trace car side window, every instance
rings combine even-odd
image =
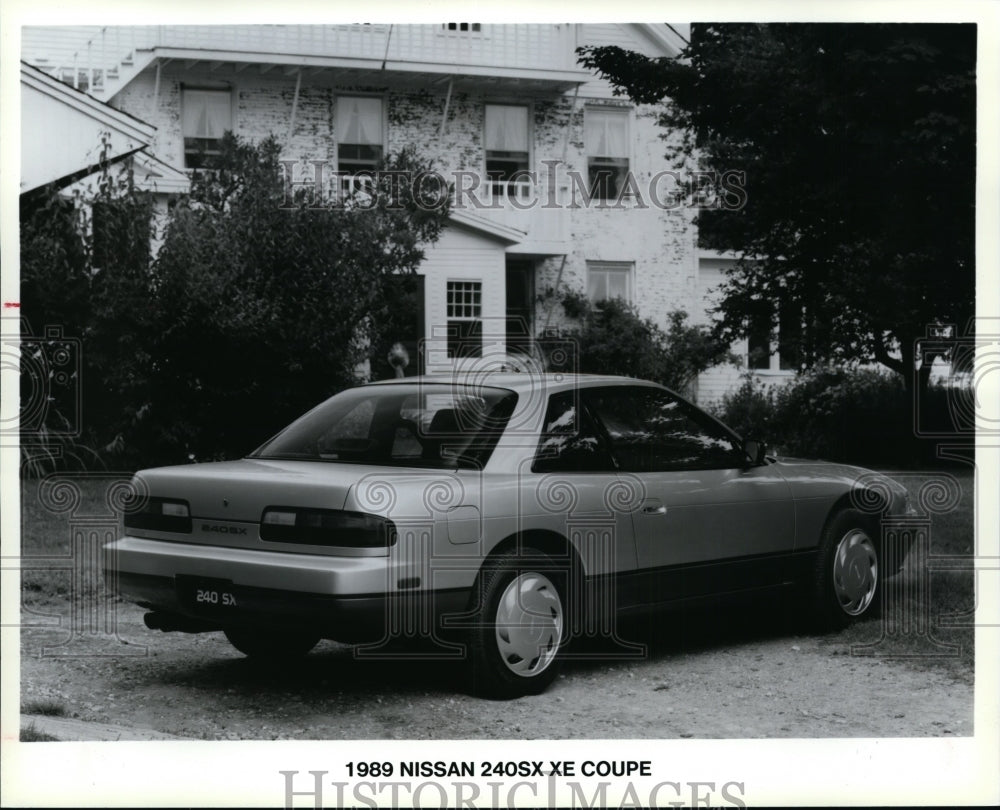
[[[665,390],[646,387],[628,386],[623,387],[596,389],[586,392],[586,400],[610,437],[612,451],[622,470],[637,472],[736,468],[745,465],[745,455],[736,438],[706,414]]]
[[[536,472],[611,471],[615,469],[606,441],[580,403],[580,391],[567,391],[552,395],[549,400],[542,432],[532,469]]]

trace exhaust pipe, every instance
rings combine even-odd
[[[144,615],[144,622],[149,629],[171,632],[196,633],[217,631],[223,629],[220,625],[176,614],[156,611],[158,612],[149,612]]]

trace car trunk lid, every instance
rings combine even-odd
[[[140,471],[136,477],[141,480],[140,491],[152,496],[187,501],[192,520],[204,519],[259,524],[263,510],[269,506],[308,507],[324,509],[342,509],[351,486],[360,477],[356,465],[299,461],[244,459],[236,461],[174,466]]]

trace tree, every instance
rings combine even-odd
[[[585,373],[623,375],[658,382],[679,392],[687,392],[699,373],[722,362],[736,362],[737,358],[729,353],[727,344],[714,337],[708,327],[687,325],[687,313],[679,309],[668,314],[668,329],[664,331],[650,319],[641,318],[633,306],[618,297],[594,303],[580,293],[561,293],[559,300],[566,314],[576,324],[562,330],[561,338],[568,338],[574,342],[574,352],[561,351],[562,341],[551,341],[552,335],[543,335],[538,342],[542,349],[555,347],[557,351],[548,353],[565,357],[568,364],[576,363],[575,370]],[[556,366],[550,359],[549,364],[556,371]]]
[[[743,172],[745,205],[702,209],[697,219],[701,245],[741,255],[721,289],[719,335],[733,341],[754,328],[747,313],[775,310],[779,304],[802,315],[804,329],[792,338],[803,361],[876,360],[904,376],[907,386],[925,389],[933,356],[920,357],[928,328],[954,326],[961,332],[974,315],[975,90],[976,26],[949,24],[695,24],[690,44],[678,59],[650,58],[614,47],[580,48],[580,62],[609,79],[619,92],[640,103],[665,102],[659,123],[679,135],[668,155],[679,161],[697,159],[708,173]],[[702,193],[693,182],[688,192]]]
[[[33,325],[62,325],[65,336],[81,340],[83,441],[121,468],[245,454],[310,407],[356,381],[365,361],[394,334],[411,288],[398,280],[411,278],[423,259],[423,246],[436,240],[447,220],[450,198],[428,183],[414,187],[410,180],[429,168],[408,151],[388,156],[371,186],[340,203],[314,196],[309,188],[293,194],[286,185],[278,143],[272,138],[255,145],[228,134],[212,167],[193,176],[190,194],[176,202],[169,213],[158,255],[150,257],[151,199],[136,190],[129,175],[113,176],[105,166],[94,193],[72,203],[53,191],[22,201],[22,303]],[[67,420],[50,408],[46,437]],[[79,214],[92,210],[92,228],[84,227]]]
[[[247,452],[310,407],[357,381],[359,367],[382,341],[400,294],[396,276],[414,274],[424,257],[423,246],[436,240],[448,217],[449,199],[408,181],[429,168],[407,151],[387,158],[373,188],[341,203],[316,198],[312,189],[290,198],[279,162],[280,145],[272,138],[255,145],[228,134],[212,170],[196,174],[189,199],[175,209],[155,264],[153,302],[159,325],[150,344],[151,391],[143,421],[176,451],[183,448],[202,459]]]
[[[136,188],[131,170],[119,171],[107,162],[108,139],[103,136],[102,161],[95,188],[61,191],[52,185],[20,196],[21,266],[21,309],[29,332],[22,341],[22,405],[21,442],[27,473],[38,473],[55,466],[101,467],[101,451],[113,443],[121,427],[121,414],[135,398],[142,379],[143,358],[134,338],[148,329],[149,265],[152,200]]]

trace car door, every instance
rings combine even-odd
[[[652,603],[777,585],[785,578],[785,557],[793,551],[794,513],[789,487],[770,464],[751,465],[739,439],[720,423],[671,392],[656,386],[630,385],[587,390],[584,401],[607,436],[620,473],[635,476],[642,486],[641,504],[632,513],[636,546],[637,572],[621,590],[630,592],[635,604]]]
[[[635,546],[628,493],[624,491],[609,450],[607,439],[582,406],[579,388],[553,394],[549,398],[542,428],[531,467],[531,474],[522,477],[522,513],[532,515],[533,525],[551,530],[569,538],[581,556],[588,578],[605,577],[618,571],[634,569],[636,565]]]

